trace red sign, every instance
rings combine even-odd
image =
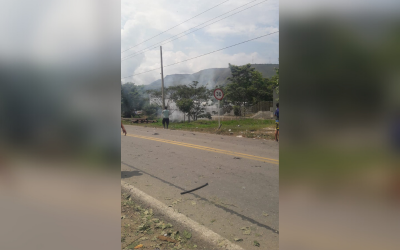
[[[214,90],[214,97],[218,100],[222,100],[224,96],[223,91],[220,89],[218,88]]]

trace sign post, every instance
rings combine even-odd
[[[220,124],[220,101],[223,99],[224,95],[222,90],[218,88],[214,90],[214,96],[218,101],[218,115],[219,127],[218,127],[219,129],[221,125]]]

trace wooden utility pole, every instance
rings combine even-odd
[[[161,64],[161,74],[162,90],[162,109],[166,108],[165,107],[165,102],[164,87],[164,83],[163,70],[163,66],[162,51],[162,46],[160,46],[160,50]]]

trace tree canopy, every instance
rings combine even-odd
[[[198,86],[198,81],[194,81],[188,85],[183,85],[173,86],[169,87],[170,94],[170,98],[176,103],[179,110],[188,115],[190,121],[191,116],[193,120],[197,120],[198,116],[205,112],[205,107],[204,103],[206,103],[211,97],[211,90],[208,90],[206,86]]]
[[[278,76],[275,76],[270,79],[263,77],[261,73],[252,68],[250,64],[245,65],[241,66],[237,66],[229,64],[232,76],[228,78],[229,83],[224,87],[226,101],[224,103],[224,107],[228,103],[238,106],[243,106],[255,104],[261,101],[272,101],[273,97],[273,90],[277,85],[279,77],[279,71],[277,71]]]
[[[144,92],[143,86],[138,86],[133,83],[129,82],[130,83],[122,84],[121,82],[121,112],[122,116],[127,117],[131,117],[132,114],[133,116],[133,111],[138,110],[142,110],[144,105],[148,102],[148,98],[145,97]]]

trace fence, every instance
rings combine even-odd
[[[261,102],[260,102],[256,104],[251,107],[252,113],[256,113],[260,111],[270,111],[270,108],[273,107],[273,101],[263,101]]]

